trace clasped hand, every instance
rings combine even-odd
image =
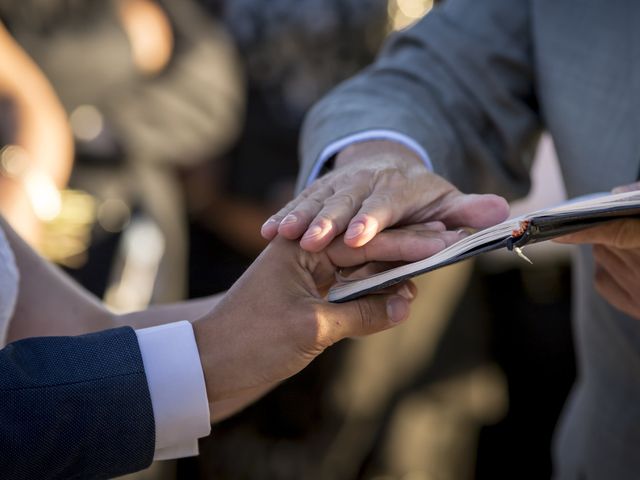
[[[325,300],[326,291],[335,281],[337,270],[374,261],[414,261],[432,254],[459,239],[461,234],[444,230],[443,224],[434,223],[383,232],[365,246],[355,249],[346,246],[340,237],[320,253],[305,252],[294,242],[281,238],[274,239],[212,311],[194,324],[194,330],[203,365],[209,401],[213,403],[238,398],[249,390],[267,387],[300,371],[325,349],[342,338],[366,335],[390,328],[406,319],[409,312],[409,304],[417,292],[410,282],[402,283],[379,293],[342,304],[331,304]]]

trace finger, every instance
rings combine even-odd
[[[268,218],[262,226],[261,229],[261,234],[265,239],[270,240],[274,238],[277,235],[280,224],[297,205],[307,197],[315,192],[317,188],[316,184],[312,184],[312,185],[299,194],[298,196],[290,201],[275,214]]]
[[[318,214],[323,207],[326,200],[334,194],[334,189],[328,185],[318,189],[313,193],[302,199],[292,208],[288,214],[282,221],[278,229],[278,233],[286,238],[293,240],[299,238],[308,228],[311,222]],[[321,229],[330,229],[332,224],[326,223],[321,226]]]
[[[432,221],[424,224],[424,228],[428,230],[440,231],[441,232],[446,230],[446,227],[444,223],[440,221]]]
[[[339,239],[331,243],[327,250],[328,257],[335,266],[342,267],[350,267],[374,261],[401,261],[410,262],[424,259],[438,252],[466,236],[465,232],[455,231],[435,231],[426,226],[412,226],[398,229],[390,229],[382,232],[365,245],[357,248],[351,248]]]
[[[589,228],[565,235],[555,238],[553,241],[564,244],[584,244],[605,243],[602,241],[611,236],[612,231],[610,222],[596,227]]]
[[[277,235],[278,227],[282,217],[277,214],[267,219],[264,223],[261,228],[261,235],[264,239],[268,240],[272,240]]]
[[[301,240],[300,244],[302,248],[308,251],[315,252],[319,251],[326,247],[334,238],[344,232],[348,223],[360,208],[364,199],[369,195],[370,189],[368,185],[354,185],[348,189],[337,192],[325,201],[323,207],[309,225]]]
[[[623,312],[636,318],[640,318],[640,308],[634,302],[634,298],[618,281],[611,273],[601,266],[597,266],[595,276],[595,287],[599,294],[610,304]]]
[[[483,229],[501,222],[507,219],[509,215],[509,206],[506,200],[498,195],[490,194],[463,194],[459,192],[453,192],[443,203],[443,207],[439,213],[439,217],[450,229],[460,227],[470,227],[476,229]]]
[[[478,195],[474,194],[466,195],[455,191],[440,200],[437,206],[430,205],[419,217],[424,220],[435,218],[442,221],[448,228],[469,227],[480,229],[493,225],[505,220],[509,214],[509,206],[505,199],[499,196],[491,194]],[[345,235],[345,243],[353,247],[362,246],[372,239],[378,232],[400,220],[399,213],[394,207],[395,206],[392,196],[380,193],[371,197],[364,202],[361,210],[351,222]]]
[[[637,190],[640,190],[640,182],[635,182],[633,183],[616,187],[612,190],[612,193],[618,193],[629,192]]]
[[[407,319],[410,311],[410,303],[414,296],[412,289],[403,283],[392,295],[371,295],[341,304],[328,304],[324,314],[326,338],[329,344],[334,343],[344,338],[368,335],[374,333],[388,329]]]
[[[629,284],[629,282],[634,282],[632,266],[636,263],[632,263],[629,255],[624,255],[627,251],[615,249],[602,245],[593,245],[593,254],[597,264],[603,268],[619,282],[623,284]]]
[[[583,244],[600,244],[622,249],[640,248],[640,220],[636,219],[625,219],[610,221],[598,226],[563,236],[555,240],[560,243]]]
[[[360,247],[364,245],[377,235],[381,231],[399,221],[401,212],[396,210],[391,192],[377,191],[363,201],[360,209],[350,222],[344,236],[344,242],[351,247]]]
[[[421,171],[418,175],[410,174],[391,169],[375,177],[373,189],[369,197],[364,200],[360,209],[350,221],[344,236],[345,243],[352,247],[359,247],[366,244],[379,232],[401,220],[407,223],[416,223],[431,220],[440,220],[440,218],[429,214],[445,195],[455,189],[450,183],[438,176],[431,173]]]

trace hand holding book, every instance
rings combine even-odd
[[[430,257],[361,279],[336,285],[329,292],[329,301],[343,302],[386,287],[420,274],[457,262],[484,252],[504,247],[518,251],[527,244],[551,239],[574,232],[581,231],[597,225],[605,226],[604,222],[615,219],[640,216],[640,190],[608,194],[597,194],[571,200],[558,206],[529,213],[503,222],[480,231],[461,240]],[[631,227],[617,227],[629,229],[629,235],[624,235],[629,245],[640,245],[637,233],[640,229],[638,221],[634,220]],[[603,236],[610,240],[612,232],[604,229]],[[590,243],[595,242],[587,237],[575,237]],[[634,251],[639,257],[636,265],[640,266],[640,252]],[[640,286],[640,282],[634,283]]]
[[[595,263],[595,272],[594,281],[596,289],[610,304],[622,311],[635,318],[640,320],[640,253],[640,218],[630,218],[613,222],[609,222],[561,237],[555,240],[562,243],[577,244],[592,244]],[[640,182],[616,189],[613,192],[635,191],[639,194]]]

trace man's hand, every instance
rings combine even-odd
[[[555,240],[561,243],[582,244],[593,244],[593,252],[596,268],[594,281],[596,289],[608,302],[620,310],[635,318],[640,320],[640,219],[623,219],[609,222],[603,225],[564,236]],[[640,183],[613,189],[618,192],[640,189]]]
[[[408,282],[391,288],[381,293],[342,304],[331,304],[323,299],[339,268],[355,266],[370,260],[391,261],[413,261],[436,252],[460,237],[456,232],[443,232],[440,225],[385,231],[365,247],[351,250],[340,238],[321,253],[308,253],[293,242],[282,238],[275,239],[211,312],[193,325],[205,375],[209,402],[215,402],[240,396],[252,389],[259,389],[289,377],[302,369],[327,347],[346,337],[366,335],[390,328],[408,317],[410,303],[416,292],[412,284]]]
[[[596,289],[607,301],[620,310],[640,320],[640,219],[627,219],[609,222],[603,225],[561,237],[555,241],[563,243],[582,244],[593,244],[593,253],[596,265],[595,280]]]
[[[508,215],[508,205],[504,199],[495,195],[464,195],[444,179],[428,171],[418,157],[410,150],[396,143],[387,141],[371,141],[352,145],[337,155],[334,170],[316,181],[265,223],[262,228],[262,235],[269,240],[279,234],[288,239],[301,238],[300,245],[305,251],[316,252],[322,250],[335,238],[345,232],[344,242],[351,247],[358,247],[367,243],[378,233],[389,226],[421,223],[433,220],[442,221],[450,230],[459,227],[484,228],[505,220]]]

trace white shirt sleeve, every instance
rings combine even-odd
[[[154,415],[156,435],[154,461],[198,455],[198,438],[208,436],[211,430],[208,400],[203,372],[192,326],[187,320],[158,326],[136,330],[139,345],[149,388]]]
[[[305,187],[309,186],[312,182],[316,180],[328,160],[350,145],[357,143],[374,140],[387,140],[399,143],[412,150],[421,158],[425,165],[429,170],[433,171],[432,163],[426,150],[413,139],[405,134],[391,130],[381,129],[365,131],[350,135],[334,142],[325,147],[320,154],[306,182]]]

